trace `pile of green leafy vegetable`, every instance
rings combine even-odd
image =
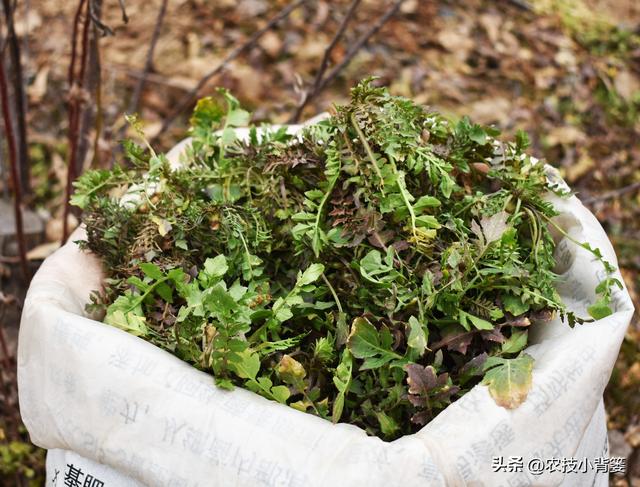
[[[514,142],[499,142],[498,132],[463,119],[455,124],[407,99],[393,96],[367,79],[353,89],[350,104],[336,107],[332,116],[291,136],[285,128],[269,130],[251,128],[248,138],[238,138],[234,128],[249,124],[250,116],[227,91],[220,90],[222,105],[210,97],[200,100],[191,119],[193,143],[180,168],[172,171],[166,158],[147,146],[125,143],[127,163],[112,169],[88,171],[77,182],[73,203],[83,209],[88,239],[81,244],[102,258],[109,279],[90,306],[105,313],[104,322],[147,339],[201,369],[212,372],[220,388],[245,387],[265,397],[330,420],[351,423],[387,440],[416,431],[481,380],[500,406],[515,407],[526,398],[534,360],[523,352],[531,323],[548,321],[555,312],[580,322],[566,310],[554,286],[554,241],[548,228],[557,211],[543,197],[551,188],[543,165],[525,153],[528,141],[521,132]],[[614,278],[608,277],[598,289],[599,299],[589,310],[596,319],[608,315]],[[583,243],[612,272],[596,250]]]

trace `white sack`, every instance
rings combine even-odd
[[[142,484],[112,468],[81,456],[74,452],[54,449],[47,452],[46,463],[47,478],[46,487],[67,487],[77,481],[79,485],[90,487],[144,487]]]
[[[594,458],[608,456],[602,396],[634,308],[627,290],[614,292],[614,315],[571,329],[558,319],[537,329],[526,352],[535,357],[532,388],[526,401],[514,411],[496,406],[485,386],[478,385],[417,433],[386,443],[354,426],[330,422],[271,401],[246,390],[225,391],[214,386],[212,377],[133,335],[85,317],[84,310],[90,291],[99,288],[102,276],[98,259],[80,251],[73,241],[83,237],[77,232],[66,245],[45,261],[34,278],[25,301],[19,337],[18,374],[22,417],[34,443],[44,448],[69,451],[119,471],[109,485],[126,485],[127,477],[148,486],[301,486],[416,486],[607,485],[607,476],[590,469],[584,474],[553,472],[533,475],[525,469],[530,458]],[[594,301],[594,289],[603,275],[602,267],[589,252],[563,239],[556,252],[563,274],[559,290],[568,307],[587,317],[586,307]],[[597,219],[574,197],[564,200],[552,198],[563,215],[558,220],[574,238],[600,248],[605,258],[616,265],[615,253]],[[492,457],[524,457],[524,472],[493,472]],[[61,465],[68,453],[55,452],[49,464]]]

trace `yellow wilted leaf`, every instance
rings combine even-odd
[[[488,386],[490,393],[497,405],[510,409],[514,409],[524,402],[532,385],[532,372],[534,360],[531,356],[523,353],[515,359],[506,359],[495,357],[488,358],[485,368],[486,372],[482,383]]]

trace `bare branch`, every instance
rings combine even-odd
[[[355,11],[361,0],[353,0],[346,13],[334,36],[324,51],[324,55],[312,86],[310,90],[306,90],[302,99],[295,112],[287,123],[293,123],[298,122],[303,110],[311,99],[314,98],[319,88],[325,72],[328,66],[329,60],[333,50],[343,35],[349,22],[353,18]]]
[[[70,200],[72,189],[72,184],[77,174],[77,165],[79,130],[81,110],[82,93],[88,54],[88,46],[91,0],[80,0],[74,19],[74,25],[72,33],[72,48],[71,59],[68,73],[69,89],[69,98],[68,103],[69,107],[68,148],[68,165],[63,217],[63,234],[62,243],[64,244],[68,236],[68,217],[70,209]],[[80,72],[76,79],[75,66],[77,58],[77,37],[80,20],[83,9],[85,10],[85,17],[83,27],[81,50]]]
[[[90,71],[92,75],[89,80],[93,85],[95,92],[95,135],[93,149],[93,158],[91,164],[95,168],[100,161],[100,142],[102,135],[104,123],[104,118],[102,98],[102,68],[99,45],[99,40],[95,34],[93,40],[91,47],[90,58]]]
[[[9,105],[9,98],[5,74],[4,57],[0,55],[0,98],[2,102],[2,111],[8,148],[11,171],[11,176],[14,195],[14,207],[16,234],[22,271],[25,281],[29,279],[29,274],[27,265],[26,248],[22,217],[22,192],[19,177],[16,142],[15,141]]]
[[[79,137],[78,141],[76,174],[80,174],[85,166],[86,158],[89,147],[89,132],[92,126],[95,126],[94,151],[92,162],[97,162],[99,153],[97,151],[98,144],[102,131],[102,110],[101,87],[101,71],[99,43],[102,36],[99,25],[92,21],[88,50],[87,66],[85,78],[83,80],[86,93],[91,94],[93,98],[94,102],[85,106],[82,111],[82,115],[80,119]],[[91,7],[95,15],[100,21],[102,13],[102,0],[92,0]]]
[[[212,78],[224,70],[230,62],[234,60],[242,53],[250,48],[267,32],[291,14],[297,8],[309,0],[296,0],[284,8],[268,21],[266,25],[257,31],[245,42],[231,51],[225,59],[213,69],[208,72],[196,85],[193,89],[188,92],[178,104],[177,108],[167,116],[160,130],[152,140],[152,143],[157,140],[160,136],[166,132],[176,119],[197,97],[199,92],[209,81]]]
[[[11,75],[14,106],[13,113],[15,117],[16,126],[17,144],[17,153],[19,164],[19,180],[22,187],[23,194],[28,195],[30,192],[30,174],[28,156],[28,149],[26,119],[26,97],[24,86],[20,44],[14,28],[14,14],[15,6],[12,7],[9,0],[2,0],[7,28],[7,37],[6,41],[9,52],[11,68]]]
[[[125,24],[128,23],[129,19],[128,14],[127,16],[125,1],[123,0],[118,0],[121,11],[122,17],[122,19]]]
[[[321,82],[316,92],[316,95],[322,91],[350,62],[357,53],[397,12],[405,0],[396,0],[390,8],[363,34],[358,39],[347,52],[341,62],[331,70]]]
[[[69,87],[71,87],[74,81],[76,60],[77,54],[77,38],[78,30],[80,22],[80,18],[85,1],[86,0],[81,0],[76,11],[74,18],[72,33],[70,62],[68,70],[67,79]]]
[[[101,17],[102,4],[101,0],[89,0],[89,16],[93,23],[101,32],[101,36],[112,36],[115,34],[112,28],[102,22]],[[127,24],[129,19],[126,13],[125,5],[123,0],[119,0],[119,4],[121,9],[123,23]]]
[[[114,36],[114,31],[110,27],[102,22],[99,17],[95,10],[94,0],[89,0],[89,16],[94,24],[101,32],[102,36]]]
[[[628,193],[635,191],[640,190],[640,181],[638,181],[614,190],[609,191],[601,194],[586,198],[582,199],[583,204],[590,205],[601,202],[616,198]]]
[[[91,16],[93,0],[87,0],[87,5],[83,27],[82,41],[81,46],[81,53],[80,72],[77,79],[80,89],[83,87],[89,52],[88,46],[89,40],[89,29]],[[76,101],[80,102],[80,97],[76,97]]]
[[[149,47],[142,75],[139,79],[134,91],[129,107],[129,113],[133,113],[137,111],[139,106],[140,100],[147,77],[151,70],[152,69],[155,49],[160,35],[161,29],[167,8],[168,0],[163,0],[160,10],[158,14]]]

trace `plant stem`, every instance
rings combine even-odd
[[[358,123],[354,113],[351,113],[351,120],[352,124],[356,131],[360,140],[364,147],[368,157],[380,181],[381,191],[384,196],[384,180],[379,167],[378,166],[373,152],[363,132]]]
[[[343,314],[343,309],[340,301],[334,289],[331,284],[327,278],[323,273],[321,276],[323,280],[329,289],[336,303],[339,312]]]

